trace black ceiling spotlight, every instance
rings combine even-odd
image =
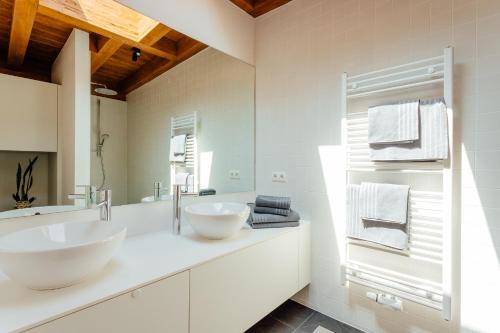
[[[141,56],[141,50],[138,48],[137,47],[133,47],[132,50],[132,61],[136,62],[139,57]]]

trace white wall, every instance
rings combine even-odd
[[[254,186],[254,94],[255,72],[254,67],[214,49],[210,48],[203,51],[133,92],[127,96],[128,130],[128,192],[129,202],[139,202],[141,198],[152,195],[154,181],[162,181],[165,186],[169,186],[170,180],[169,156],[170,124],[172,116],[178,116],[198,111],[199,120],[198,142],[200,157],[200,174],[209,174],[208,184],[202,180],[201,186],[215,188],[217,193],[238,192],[253,190]],[[229,170],[240,170],[240,180],[229,180]],[[206,155],[211,155],[211,159],[204,159]]]
[[[283,7],[257,19],[256,33],[257,101],[257,193],[291,194],[295,206],[303,216],[312,220],[313,254],[312,283],[310,288],[297,296],[304,303],[322,312],[370,332],[444,332],[460,330],[464,332],[499,332],[497,300],[500,296],[500,170],[500,51],[498,40],[500,33],[500,2],[493,0],[364,0],[342,1],[320,0],[295,0]],[[409,304],[403,313],[389,311],[365,300],[362,289],[356,288],[350,292],[340,286],[338,251],[341,244],[336,233],[345,221],[338,216],[343,178],[338,166],[343,160],[340,150],[340,78],[342,72],[357,73],[437,55],[449,44],[455,47],[456,63],[455,110],[461,117],[459,128],[461,132],[462,176],[461,275],[456,269],[455,278],[461,279],[461,287],[455,289],[455,296],[461,292],[460,319],[457,312],[451,325],[444,323],[435,311]],[[290,181],[286,184],[270,183],[270,175],[273,170],[286,170]]]
[[[57,104],[58,86],[54,84],[14,76],[10,75],[0,74],[0,120],[0,150],[21,151],[34,151],[57,152]]]
[[[38,159],[34,166],[33,173],[33,186],[30,192],[30,197],[33,196],[37,199],[33,202],[33,206],[44,206],[48,204],[48,153],[38,152],[20,152],[0,151],[0,212],[13,209],[15,202],[11,195],[16,192],[16,176],[18,163],[21,163],[23,173],[29,162],[27,161],[38,156]]]
[[[168,26],[182,33],[219,50],[242,60],[250,64],[254,64],[254,51],[255,23],[252,17],[229,1],[223,0],[165,0],[161,1],[147,0],[119,0],[119,2],[163,23]]]
[[[102,183],[102,171],[100,158],[97,157],[96,149],[98,125],[97,120],[97,100],[100,99],[101,119],[101,134],[108,134],[109,138],[105,140],[103,150],[103,159],[106,178],[104,188],[108,188],[112,189],[113,193],[112,197],[113,205],[122,205],[128,203],[127,198],[127,102],[101,97],[92,96],[91,103],[92,112],[91,117],[92,126],[91,139],[91,184],[99,187]]]
[[[58,155],[57,159],[58,203],[73,203],[66,197],[75,191],[75,185],[90,185],[90,66],[89,33],[74,29],[52,66],[52,81],[61,85],[58,96],[59,101],[58,124]]]

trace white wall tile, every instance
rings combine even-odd
[[[340,1],[318,0],[294,0],[287,5],[259,18],[256,27],[257,91],[257,193],[292,194],[301,214],[312,220],[313,274],[311,286],[296,297],[313,308],[371,332],[497,332],[499,326],[491,317],[492,311],[482,311],[483,307],[497,308],[488,290],[500,297],[500,279],[489,278],[483,293],[475,293],[476,285],[482,282],[476,273],[479,263],[487,266],[493,277],[497,277],[500,237],[497,214],[500,207],[500,68],[498,39],[500,35],[500,2],[495,0],[365,0]],[[341,184],[332,185],[339,170],[334,165],[343,163],[341,155],[325,169],[317,152],[320,145],[334,150],[340,143],[340,76],[345,70],[354,74],[441,54],[443,48],[449,45],[455,46],[456,73],[455,92],[456,111],[460,119],[457,123],[460,141],[455,151],[461,154],[462,185],[463,223],[472,227],[462,230],[462,299],[461,324],[455,317],[451,324],[444,322],[437,311],[409,304],[404,312],[385,313],[379,306],[370,304],[363,295],[352,288],[347,292],[336,285],[339,272],[338,255],[342,241],[339,236],[343,221],[339,215],[337,203],[343,194],[344,188]],[[269,171],[285,166],[293,176],[288,183],[278,186],[270,182]],[[425,185],[409,178],[404,181]]]

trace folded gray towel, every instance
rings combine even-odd
[[[286,216],[290,215],[291,209],[284,209],[267,207],[259,206],[255,206],[254,211],[255,213],[266,214],[270,214]]]
[[[258,195],[256,199],[255,205],[257,206],[284,209],[288,210],[291,206],[291,198],[289,197],[280,197],[272,196]]]
[[[381,222],[403,224],[407,223],[409,186],[407,185],[379,184],[375,183],[362,183],[360,189],[359,206],[360,204],[360,215],[363,220],[367,220],[375,222]]]
[[[248,204],[251,210],[248,220],[249,224],[270,223],[279,223],[292,222],[296,222],[300,220],[300,216],[295,210],[290,210],[290,214],[287,216],[278,215],[270,214],[262,214],[254,212],[255,206],[254,204]]]
[[[420,100],[420,110],[419,114],[420,126],[419,140],[408,143],[388,144],[369,144],[370,154],[370,160],[375,161],[423,161],[442,160],[448,158],[448,134],[447,111],[443,98],[427,100]]]
[[[300,222],[296,221],[298,222],[292,222],[272,223],[260,223],[248,224],[254,229],[275,228],[294,227],[296,227],[300,225]]]
[[[208,188],[210,189],[201,189],[199,192],[199,196],[216,195],[216,190],[214,189]]]
[[[408,227],[409,223],[403,224],[381,222],[363,221],[360,216],[359,211],[359,205],[360,185],[348,185],[347,190],[347,220],[346,233],[348,237],[372,242],[398,249],[403,250],[408,248]]]
[[[389,105],[382,105],[368,108],[368,143],[373,144],[386,144],[395,143],[412,142],[419,139],[419,100],[412,100],[408,101],[404,101]]]

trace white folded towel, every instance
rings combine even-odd
[[[420,110],[419,114],[420,124],[420,139],[410,143],[390,144],[370,144],[370,159],[373,161],[423,161],[442,160],[448,158],[448,127],[446,106],[442,98],[425,101],[420,101]]]
[[[401,250],[408,249],[408,223],[404,224],[366,221],[362,220],[359,213],[359,207],[360,185],[347,185],[347,207],[346,215],[347,219],[346,232],[347,237],[368,241]]]
[[[360,187],[360,194],[359,198],[360,212],[361,219],[377,222],[381,222],[401,224],[406,224],[407,220],[409,186],[405,185],[379,184],[375,183],[362,183]]]
[[[188,135],[184,134],[182,135],[178,135],[171,138],[170,145],[170,161],[175,162],[183,162],[185,161],[186,149],[186,142],[187,136]]]
[[[368,143],[373,144],[382,144],[405,143],[412,142],[419,139],[419,100],[413,100],[409,101],[403,101],[395,104],[370,107],[368,110]]]

